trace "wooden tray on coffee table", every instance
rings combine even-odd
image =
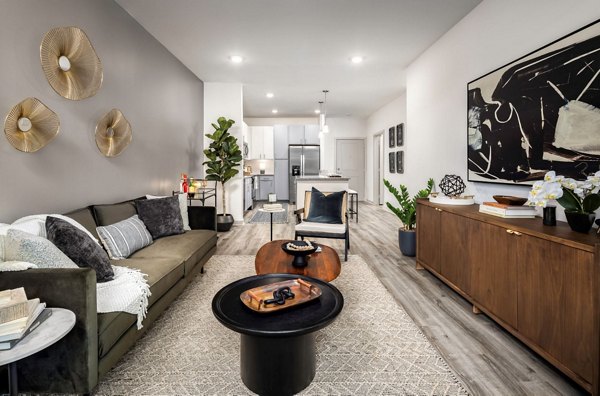
[[[256,312],[265,313],[277,311],[299,305],[315,299],[321,296],[322,292],[319,287],[299,278],[298,279],[282,281],[254,288],[243,292],[240,296],[241,301],[249,308]],[[265,305],[265,301],[273,299],[273,292],[284,287],[289,287],[294,294],[294,298],[286,299],[284,305],[279,305],[274,303]]]

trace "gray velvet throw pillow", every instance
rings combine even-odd
[[[48,239],[76,264],[80,267],[88,267],[94,269],[96,272],[97,283],[113,280],[114,274],[107,254],[99,244],[94,241],[84,232],[64,220],[55,217],[47,216],[45,225]]]
[[[136,205],[139,217],[143,222],[154,239],[166,236],[180,234],[184,233],[183,222],[179,205],[179,200],[177,196],[155,199],[137,200]]]

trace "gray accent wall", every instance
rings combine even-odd
[[[95,203],[109,203],[149,194],[169,194],[178,187],[177,179],[182,171],[199,177],[201,170],[203,115],[203,83],[117,4],[111,0],[1,0],[0,5],[0,113],[2,121],[14,105],[28,97],[36,97],[58,114],[61,125],[59,135],[37,153],[23,153],[13,148],[5,138],[3,131],[0,135],[0,222],[8,223],[24,215],[44,213],[60,213]],[[103,64],[104,80],[101,89],[95,96],[79,101],[71,101],[56,94],[46,80],[40,65],[39,49],[42,38],[49,29],[61,26],[77,26],[85,31]],[[97,149],[94,138],[96,121],[113,108],[121,109],[133,128],[133,142],[118,158],[106,158]]]

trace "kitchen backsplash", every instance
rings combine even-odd
[[[252,174],[260,174],[260,167],[261,163],[263,163],[265,168],[265,174],[274,174],[274,161],[272,160],[244,160],[244,166],[251,166],[252,170]]]

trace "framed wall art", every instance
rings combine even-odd
[[[389,172],[391,173],[395,173],[395,165],[396,159],[395,154],[394,152],[390,152],[389,155]]]
[[[389,144],[389,148],[391,148],[395,147],[395,138],[396,140],[395,133],[395,127],[391,127],[388,131]]]
[[[600,169],[600,21],[596,21],[525,56],[468,83],[467,87],[468,117],[468,180],[498,183],[519,184],[530,184],[541,179],[547,171],[554,170],[557,174],[576,179],[583,179]]]
[[[403,146],[404,130],[404,125],[403,123],[396,125],[396,146],[399,147]]]
[[[399,151],[397,152],[396,153],[396,173],[403,174],[404,172],[404,158],[403,151]]]

